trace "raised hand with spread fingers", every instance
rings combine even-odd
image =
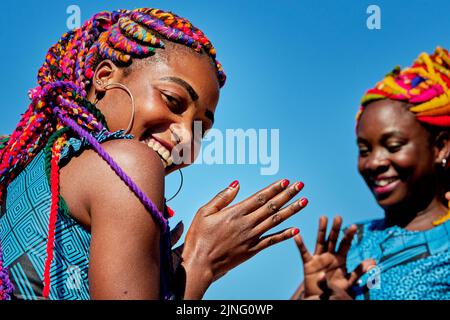
[[[326,216],[319,219],[319,226],[317,240],[315,250],[312,256],[307,249],[301,236],[299,234],[294,238],[299,249],[303,265],[304,275],[304,280],[295,293],[292,298],[295,299],[352,299],[351,288],[360,277],[376,264],[374,260],[365,260],[354,270],[348,274],[346,264],[348,252],[357,229],[355,224],[346,229],[343,238],[337,246],[342,224],[342,218],[338,216],[334,218],[328,238],[326,237],[328,220]]]

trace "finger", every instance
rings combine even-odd
[[[341,228],[342,224],[342,219],[340,216],[336,216],[333,221],[333,222],[328,239],[327,244],[327,251],[331,253],[334,253]]]
[[[184,225],[182,221],[180,221],[170,232],[171,246],[173,246],[178,242],[182,235],[184,231]]]
[[[244,200],[234,205],[233,207],[239,207],[239,210],[246,214],[254,211],[263,206],[270,200],[275,196],[286,189],[289,184],[289,180],[285,179],[273,183],[265,188],[261,190]]]
[[[183,244],[178,247],[172,250],[172,264],[175,271],[178,267],[178,266],[182,260],[182,255],[184,247],[184,244]]]
[[[367,272],[376,265],[376,261],[371,259],[367,259],[360,263],[356,269],[352,272],[348,278],[349,287],[353,285],[361,276]]]
[[[325,244],[326,232],[327,228],[328,218],[325,216],[321,216],[319,220],[319,227],[316,244],[314,255],[318,255],[323,253],[325,250],[326,245]]]
[[[323,272],[320,277],[318,281],[318,286],[322,292],[322,293],[320,296],[320,300],[329,300],[332,290],[329,288],[328,283],[326,276],[326,275],[324,276],[325,273]]]
[[[301,300],[320,300],[320,296],[318,295],[313,295],[308,297],[307,297]]]
[[[347,254],[350,248],[355,234],[357,229],[356,225],[351,225],[346,231],[344,237],[341,242],[339,246],[338,253],[340,255],[346,259]]]
[[[221,210],[230,204],[235,198],[239,190],[240,186],[237,180],[231,183],[229,187],[225,189],[220,192],[211,200],[199,210],[204,216],[208,216]]]
[[[254,228],[254,232],[258,235],[261,235],[283,222],[298,212],[306,206],[308,202],[307,198],[303,198],[295,202],[272,215],[268,217],[258,225]]]
[[[249,250],[254,252],[255,254],[262,250],[286,240],[287,240],[293,237],[299,233],[299,229],[295,228],[290,228],[279,232],[265,236],[259,239],[258,243],[252,248]]]
[[[326,292],[329,291],[327,277],[325,272],[322,272],[318,275],[317,284],[319,288],[322,292]]]
[[[296,244],[299,250],[302,260],[304,264],[312,260],[312,256],[311,255],[307,249],[304,243],[303,239],[300,235],[296,235],[294,238]]]
[[[253,218],[254,225],[257,225],[268,218],[280,211],[281,208],[296,195],[297,195],[304,186],[302,182],[298,182],[291,185],[268,201],[264,206],[262,206],[255,211],[248,214]],[[307,205],[307,201],[305,198],[300,206],[303,207]],[[292,208],[291,207],[288,211],[292,213],[292,214],[298,211],[291,212]],[[275,216],[275,220],[279,219],[279,216]]]

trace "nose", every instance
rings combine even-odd
[[[193,138],[192,128],[192,124],[191,123],[183,122],[177,122],[179,123],[174,123],[170,126],[170,130],[172,134],[171,138],[173,143],[176,144],[190,144]]]
[[[366,159],[366,160],[363,167],[365,171],[370,171],[377,174],[385,171],[389,168],[390,162],[388,157],[386,153],[382,150],[378,149],[374,149],[369,155]]]

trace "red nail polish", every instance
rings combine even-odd
[[[297,228],[292,231],[292,235],[294,236],[298,234],[299,234],[300,230]]]
[[[306,198],[302,198],[299,202],[302,208],[303,207],[304,207],[308,204],[308,200]]]
[[[285,179],[281,182],[281,186],[284,188],[285,188],[289,185],[290,181],[286,179]]]
[[[297,187],[295,187],[297,191],[299,191],[303,189],[304,185],[304,183],[303,182],[299,182],[296,186]]]
[[[236,188],[238,186],[239,182],[240,181],[236,180],[232,182],[229,187],[234,188]]]

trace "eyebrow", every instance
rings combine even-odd
[[[167,77],[160,78],[160,80],[173,82],[178,84],[185,88],[188,93],[193,101],[198,101],[199,97],[197,93],[192,87],[191,85],[184,80],[178,77],[169,76]],[[205,112],[205,116],[214,124],[214,114],[211,110],[206,110]]]
[[[184,87],[189,94],[193,102],[198,101],[199,97],[197,93],[192,87],[191,85],[182,79],[177,77],[170,76],[161,78],[159,79],[163,81],[168,81],[176,83]]]
[[[403,136],[403,135],[400,131],[396,130],[393,130],[382,134],[381,139],[379,140],[384,141],[392,137],[398,137],[402,138]],[[358,137],[357,139],[357,143],[363,143],[368,141],[364,138]]]

